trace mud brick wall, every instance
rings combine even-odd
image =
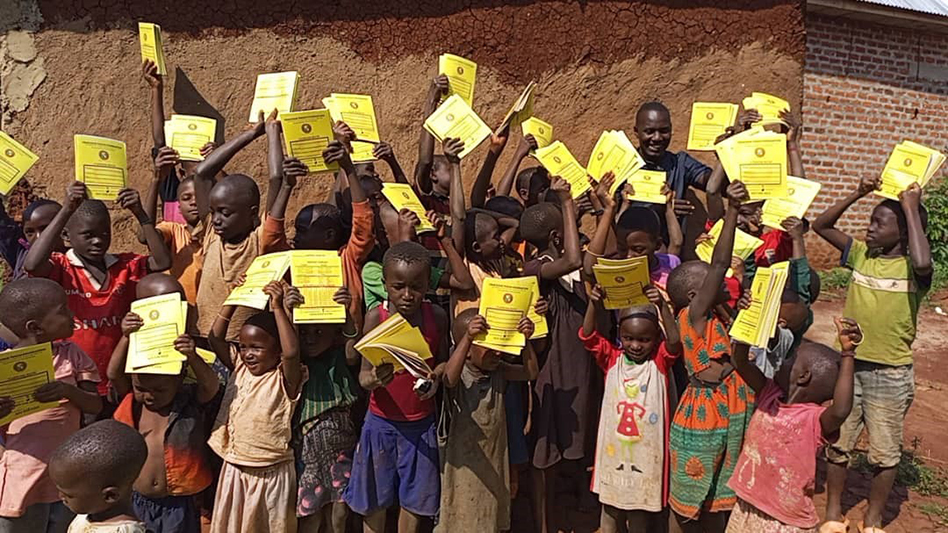
[[[823,188],[809,214],[814,216],[851,191],[863,176],[880,174],[893,146],[902,140],[909,139],[945,151],[948,146],[945,134],[945,118],[948,113],[948,35],[918,29],[907,30],[861,22],[810,15],[807,19],[807,43],[803,108],[806,130],[802,145],[808,178],[823,182]],[[841,227],[861,237],[864,233],[872,207],[881,199],[873,196],[859,202],[841,221]],[[811,238],[808,251],[819,266],[830,266],[839,259],[839,254],[817,238]]]

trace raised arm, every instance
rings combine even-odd
[[[445,367],[443,378],[444,385],[448,388],[453,388],[458,385],[462,371],[467,360],[473,344],[473,339],[479,335],[488,332],[489,326],[485,318],[479,314],[471,318],[464,336],[458,341]]]
[[[806,258],[805,240],[804,236],[805,228],[803,220],[797,217],[788,217],[780,223],[783,228],[791,238],[792,242],[792,259],[802,259]]]
[[[192,337],[186,334],[182,334],[175,340],[174,345],[175,349],[186,356],[188,365],[194,373],[198,387],[197,394],[197,401],[201,404],[206,404],[215,398],[220,387],[220,382],[217,375],[211,367],[197,353],[195,341]]]
[[[396,157],[392,146],[387,142],[381,140],[373,149],[373,156],[380,160],[385,162],[389,167],[396,183],[410,184],[407,177]]]
[[[273,196],[273,200],[268,211],[268,215],[273,219],[283,220],[285,217],[286,208],[293,190],[298,182],[298,178],[308,174],[308,169],[305,164],[295,158],[289,158],[281,162],[281,170],[279,173],[281,177],[281,181],[277,183],[270,182],[270,189],[276,187],[277,193]]]
[[[215,353],[217,357],[229,370],[233,371],[235,366],[232,358],[230,345],[226,338],[230,321],[236,311],[236,307],[232,305],[223,305],[214,322],[208,335],[208,342],[211,348]]]
[[[521,353],[523,364],[513,364],[503,363],[504,373],[504,378],[508,381],[530,381],[535,380],[539,372],[539,367],[537,358],[533,343],[527,342]],[[523,316],[518,324],[518,331],[524,335],[528,339],[534,334],[535,326],[529,317]]]
[[[465,291],[475,289],[476,285],[468,267],[461,256],[455,248],[452,237],[448,232],[444,219],[432,211],[428,213],[429,217],[437,231],[437,237],[447,257],[449,268],[449,275],[441,277],[442,288],[448,288],[460,291]]]
[[[125,188],[118,192],[117,202],[121,207],[130,211],[140,225],[142,234],[149,249],[148,267],[151,272],[160,272],[171,268],[171,254],[165,240],[156,229],[154,220],[147,215],[141,201],[140,195],[135,189]]]
[[[68,220],[78,208],[88,197],[85,184],[77,181],[72,183],[67,189],[66,198],[62,207],[46,229],[29,249],[24,262],[24,269],[32,276],[45,277],[50,274],[52,268],[50,258],[57,240],[62,234]]]
[[[583,324],[581,332],[584,337],[589,337],[598,331],[597,325],[599,322],[599,316],[605,311],[602,307],[602,301],[604,297],[604,292],[602,288],[599,284],[595,284],[590,287],[588,295],[586,311],[585,311]]]
[[[435,138],[422,126],[419,143],[419,152],[414,173],[414,185],[420,193],[431,193],[432,187],[430,177],[433,161]],[[442,95],[447,94],[448,88],[448,78],[444,75],[440,75],[433,79],[428,91],[423,109],[422,122],[428,118],[438,107]]]
[[[667,253],[676,256],[680,256],[684,240],[684,236],[679,219],[674,210],[674,192],[666,187],[665,190],[666,199],[665,216],[665,221],[669,239],[667,249]]]
[[[551,262],[546,262],[541,265],[539,273],[542,279],[553,280],[583,267],[583,261],[580,247],[575,205],[570,190],[570,184],[558,176],[553,178],[550,189],[557,194],[562,204],[564,254]]]
[[[853,237],[836,228],[836,222],[848,209],[851,205],[872,192],[881,188],[881,178],[877,176],[873,177],[867,176],[862,179],[854,191],[819,215],[813,223],[813,229],[817,234],[841,252],[845,250]]]
[[[862,332],[856,321],[846,318],[835,317],[834,321],[836,325],[841,346],[841,354],[840,366],[834,390],[833,403],[820,416],[821,426],[824,436],[831,436],[840,428],[849,415],[852,409],[854,392],[854,362],[856,345],[862,342]]]
[[[153,147],[158,148],[166,146],[166,141],[164,133],[164,124],[165,118],[163,98],[163,78],[158,72],[158,68],[156,64],[149,60],[144,60],[142,67],[142,77],[146,81],[150,88],[151,127],[152,126]]]
[[[487,194],[491,184],[491,179],[498,159],[507,143],[510,125],[509,124],[497,134],[492,134],[490,140],[490,147],[480,171],[477,176],[471,190],[471,207],[483,207],[487,200]]]
[[[933,272],[930,244],[923,228],[919,212],[922,190],[918,183],[913,183],[909,188],[899,194],[899,200],[904,212],[907,226],[908,238],[908,251],[914,274],[918,278],[930,278]]]
[[[763,372],[753,363],[749,361],[748,357],[750,345],[735,340],[732,351],[731,360],[735,369],[744,381],[758,394],[767,385],[767,379]]]
[[[740,181],[734,181],[728,187],[728,206],[725,216],[722,230],[713,252],[711,263],[704,281],[689,305],[691,317],[705,317],[713,308],[720,293],[727,270],[731,264],[739,206],[748,196],[746,188]]]
[[[107,377],[116,393],[119,399],[123,398],[132,390],[131,381],[125,371],[127,357],[131,334],[139,330],[143,324],[141,317],[135,313],[130,312],[126,314],[121,323],[122,336],[113,351],[107,367]]]
[[[266,201],[266,209],[269,214],[273,205],[281,191],[281,186],[284,181],[283,169],[284,161],[284,157],[282,141],[282,130],[281,123],[277,117],[278,112],[275,109],[267,118],[265,122],[265,128],[267,139],[267,145],[268,155],[267,159],[269,176]]]
[[[466,208],[462,182],[459,155],[463,148],[463,142],[459,139],[448,138],[443,141],[443,152],[450,166],[451,178],[449,189],[449,201],[452,224],[452,238],[456,250],[461,257],[465,257],[465,234],[464,227],[466,215]]]
[[[262,110],[259,115],[259,121],[252,125],[211,152],[195,169],[195,194],[197,206],[202,220],[209,212],[208,197],[210,190],[216,182],[216,176],[235,155],[265,132],[266,123]],[[275,118],[276,110],[270,115]]]
[[[299,342],[297,334],[283,304],[284,296],[288,285],[282,281],[274,281],[267,284],[263,290],[270,298],[271,311],[274,315],[279,335],[281,350],[281,362],[280,366],[288,394],[292,398],[298,397],[303,378],[302,366],[299,351]]]
[[[523,160],[529,156],[531,150],[535,150],[538,146],[536,140],[532,134],[529,134],[522,138],[512,159],[496,190],[498,196],[509,196],[513,197],[512,192],[515,186],[516,177],[520,166]]]
[[[787,124],[787,149],[789,164],[789,174],[796,177],[805,178],[805,171],[800,150],[800,140],[802,133],[802,126],[796,116],[786,111],[781,111],[780,116]]]
[[[586,250],[583,261],[583,272],[586,279],[590,280],[594,279],[593,266],[598,262],[598,258],[606,255],[606,246],[611,234],[614,235],[613,224],[615,218],[616,204],[614,196],[608,193],[614,182],[614,175],[610,170],[602,178],[596,188],[595,195],[602,205],[603,212],[598,220],[595,232]]]
[[[162,180],[172,172],[178,163],[179,159],[178,153],[170,147],[166,146],[160,148],[154,162],[154,171],[153,178],[149,184],[143,206],[147,217],[153,221],[157,221],[157,201]],[[140,243],[145,244],[146,240],[142,232],[138,231],[138,239]]]
[[[665,300],[660,290],[653,286],[649,285],[645,289],[644,293],[651,303],[655,305],[660,315],[662,323],[664,327],[666,350],[671,354],[679,356],[683,354],[683,347],[680,335],[680,330],[676,318],[669,302]]]

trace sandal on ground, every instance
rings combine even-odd
[[[849,520],[847,519],[841,522],[839,521],[827,521],[819,527],[819,533],[848,533],[849,527]]]

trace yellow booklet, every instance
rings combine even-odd
[[[761,267],[757,271],[750,289],[752,300],[749,308],[740,310],[730,330],[731,338],[758,347],[765,348],[769,342],[776,330],[782,296],[789,272],[789,262],[785,261],[768,267]]]
[[[591,189],[586,170],[575,158],[562,141],[555,141],[544,148],[540,148],[535,151],[535,157],[548,172],[552,176],[559,176],[571,184],[571,194],[574,199],[581,196]]]
[[[399,313],[395,313],[368,333],[355,345],[355,349],[359,351],[366,360],[376,367],[387,363],[393,365],[395,372],[407,371],[416,378],[427,378],[432,371],[427,361],[433,358],[430,348],[421,331],[409,323]]]
[[[216,119],[197,116],[174,114],[164,125],[165,136],[167,144],[178,152],[180,159],[186,161],[203,161],[204,157],[200,153],[201,148],[214,140],[216,132]]]
[[[280,116],[287,154],[298,159],[306,165],[311,173],[317,172],[338,170],[338,163],[327,164],[323,158],[323,152],[334,138],[332,117],[327,109],[318,109],[314,110],[284,113]]]
[[[439,58],[439,75],[443,74],[448,78],[449,86],[448,96],[456,94],[462,98],[469,106],[473,107],[473,98],[477,67],[476,63],[465,58],[451,54],[442,54]]]
[[[367,95],[332,93],[329,97],[323,99],[323,104],[329,111],[333,121],[343,121],[355,132],[357,139],[352,145],[351,159],[354,163],[374,161],[373,149],[381,140],[372,97]]]
[[[455,94],[447,98],[432,115],[427,118],[424,123],[424,128],[439,141],[449,138],[458,138],[464,142],[464,147],[458,156],[463,158],[474,150],[486,139],[491,136],[491,130],[460,96]]]
[[[17,183],[38,160],[38,156],[4,132],[0,130],[0,194],[5,195],[9,193]]]
[[[732,181],[742,181],[748,189],[751,201],[782,197],[786,196],[787,186],[787,160],[786,135],[767,131],[759,127],[750,129],[716,144],[715,149],[726,173]]]
[[[521,122],[522,134],[524,137],[532,134],[537,142],[538,148],[542,148],[547,146],[553,142],[553,126],[546,122],[536,117],[531,117]]]
[[[16,419],[54,407],[60,406],[60,402],[39,402],[33,396],[36,389],[55,380],[52,346],[49,342],[0,352],[0,396],[9,396],[14,400],[16,405],[11,413],[0,420],[0,425],[5,425]]]
[[[586,170],[595,180],[600,181],[607,172],[612,171],[616,177],[613,186],[613,191],[618,189],[629,177],[634,172],[646,164],[634,146],[623,131],[609,130],[603,132],[591,152]]]
[[[746,233],[736,227],[736,231],[732,256],[740,257],[742,260],[746,260],[758,248],[765,243],[762,240]],[[707,263],[711,263],[714,249],[720,237],[721,232],[723,228],[723,219],[716,222],[708,233],[712,238],[703,242],[696,247],[696,255],[703,261]],[[729,269],[728,275],[732,274]]]
[[[175,365],[168,365],[173,375],[181,372],[181,364],[187,357],[174,349],[174,341],[185,332],[186,318],[186,301],[183,307],[180,294],[173,293],[133,301],[131,305],[131,312],[136,313],[143,321],[142,327],[130,335],[128,352],[125,369],[127,373],[165,373],[167,363],[179,363]],[[159,364],[158,368],[152,367]]]
[[[716,140],[720,135],[724,134],[727,128],[733,125],[737,117],[739,105],[728,103],[694,102],[692,108],[691,120],[688,139],[687,149],[698,151],[713,151]]]
[[[139,22],[138,26],[142,61],[151,60],[157,66],[158,74],[163,75],[167,74],[164,58],[160,26],[156,24]]]
[[[86,135],[74,135],[75,164],[75,178],[86,185],[90,198],[101,200],[115,200],[119,191],[126,187],[127,181],[127,170],[126,147],[124,142],[101,137]]]
[[[283,278],[290,266],[290,256],[288,252],[279,252],[256,257],[245,273],[246,279],[244,284],[234,289],[223,304],[248,307],[262,310],[266,308],[270,298],[263,292],[263,288],[269,283]]]
[[[786,101],[778,97],[765,93],[753,92],[752,95],[743,99],[742,103],[745,110],[754,109],[758,111],[762,118],[760,126],[785,122],[780,118],[780,111],[790,112],[790,104]]]
[[[290,252],[290,268],[293,285],[300,290],[304,298],[304,304],[293,310],[293,322],[299,324],[320,324],[324,323],[337,324],[346,322],[346,306],[333,302],[333,296],[344,284],[342,259],[335,250],[295,250]]]
[[[629,182],[633,188],[634,194],[628,195],[628,199],[636,201],[660,204],[667,204],[667,198],[662,191],[666,182],[666,171],[660,171],[639,169],[632,173],[625,181]]]
[[[248,122],[255,123],[259,120],[259,113],[261,110],[266,118],[276,108],[280,114],[294,110],[296,103],[299,79],[299,73],[295,71],[259,74],[257,79]]]
[[[502,131],[508,124],[514,127],[523,123],[524,121],[533,116],[534,100],[534,93],[536,86],[536,82],[531,81],[511,107],[506,114],[500,125],[493,133],[497,134]]]
[[[623,309],[640,305],[646,305],[650,303],[644,292],[645,287],[650,284],[650,277],[648,261],[647,257],[638,257],[628,259],[608,262],[611,264],[603,264],[600,259],[598,264],[592,266],[598,284],[602,286],[605,293],[604,308],[609,309]]]
[[[535,307],[537,301],[541,296],[539,288],[539,283],[536,277],[529,277],[527,282],[530,286],[534,294],[534,299],[531,303],[526,316],[534,323],[534,332],[530,339],[537,339],[546,337],[549,332],[548,324],[545,316],[541,316],[536,312]]]
[[[945,162],[946,156],[938,151],[911,141],[904,141],[895,146],[882,173],[882,187],[876,194],[889,199],[898,200],[898,195],[913,183],[918,183],[922,188],[926,185]]]
[[[526,343],[526,338],[518,329],[520,320],[528,315],[529,310],[538,297],[535,291],[538,287],[535,277],[522,277],[520,278],[486,278],[483,282],[479,307],[479,314],[484,317],[490,327],[486,333],[474,339],[474,344],[487,347],[501,352],[519,355]]]
[[[416,194],[410,185],[397,183],[383,182],[382,192],[385,197],[392,205],[397,213],[406,208],[414,212],[418,217],[420,221],[415,229],[417,233],[432,231],[436,229],[431,223],[427,216],[425,208]]]
[[[764,202],[762,210],[762,223],[766,226],[783,231],[782,223],[786,218],[797,217],[802,219],[821,189],[821,183],[791,176],[787,177],[787,196],[780,198],[770,198]]]

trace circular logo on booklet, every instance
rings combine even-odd
[[[905,167],[909,167],[912,165],[913,161],[911,158],[906,158],[903,164],[904,164]]]
[[[22,372],[22,371],[26,370],[27,366],[26,362],[21,361],[14,364],[13,369],[18,372]]]
[[[604,158],[604,153],[600,152],[601,153],[598,153],[596,158],[598,162]]]
[[[103,150],[101,150],[98,155],[99,155],[100,159],[104,160],[108,160],[109,158],[109,154],[107,151]]]
[[[354,109],[358,109],[359,106],[357,102],[353,101],[354,102],[350,102],[350,107],[352,107]]]
[[[8,148],[4,152],[6,156],[12,158],[15,154],[15,153],[12,149]]]
[[[714,118],[714,114],[712,112],[708,112],[706,115],[706,119],[710,120]]]
[[[765,154],[766,153],[764,149],[759,147],[755,149],[755,155],[758,157],[763,157]]]
[[[402,195],[404,199],[410,199],[410,195],[406,192],[402,192]]]
[[[197,125],[193,123],[189,123],[188,125],[188,129],[193,131],[197,129]]]
[[[561,164],[562,161],[560,157],[559,156],[555,156],[553,159],[557,164]]]
[[[264,261],[261,266],[262,268],[266,268],[270,265],[270,261],[268,260],[266,261]]]
[[[458,74],[464,74],[464,69],[462,66],[458,66],[457,69],[456,68]]]
[[[312,130],[312,126],[307,123],[305,123],[301,126],[301,130],[305,133],[309,134]]]
[[[787,190],[788,196],[793,196],[795,193],[795,189],[789,186]]]
[[[149,319],[153,321],[157,320],[160,316],[160,314],[158,310],[151,310],[149,314]]]
[[[614,280],[618,283],[623,283],[625,280],[626,279],[622,276],[617,276]]]
[[[455,116],[454,115],[449,113],[449,114],[446,115],[445,118],[448,122],[452,122],[455,118]]]
[[[545,128],[541,127],[538,127],[538,132],[541,134],[545,134]]]
[[[503,297],[503,301],[508,304],[512,302],[513,300],[513,295],[509,293],[505,293]]]
[[[642,176],[642,181],[650,181],[652,178],[652,176],[646,174]]]

